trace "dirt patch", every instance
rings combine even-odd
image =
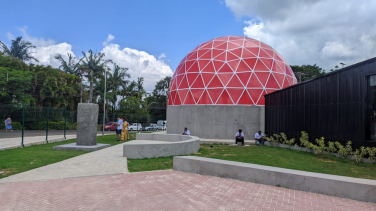
[[[223,154],[223,156],[236,156],[236,154]]]
[[[192,153],[195,154],[202,154],[200,153]]]
[[[338,161],[335,161],[327,159],[316,159],[316,160],[324,162],[334,163],[338,163]]]
[[[16,171],[13,169],[0,169],[0,172],[2,172],[0,175],[5,176],[9,175],[14,173]]]

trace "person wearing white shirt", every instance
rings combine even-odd
[[[264,135],[261,131],[257,131],[259,132],[255,134],[256,145],[261,146],[259,145],[264,145],[265,138],[264,140],[264,137],[263,139]]]
[[[121,140],[121,135],[122,131],[123,121],[119,116],[117,119],[117,121],[116,126],[117,124],[116,130],[116,134],[118,142],[122,141]]]
[[[185,128],[182,134],[182,135],[186,135],[190,136],[190,131],[186,128]]]
[[[235,134],[235,141],[237,145],[239,141],[240,143],[241,141],[243,147],[244,145],[244,132],[243,134],[242,129],[238,129],[240,130]]]

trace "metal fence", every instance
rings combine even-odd
[[[77,110],[68,110],[63,107],[43,107],[39,106],[9,105],[0,104],[0,149],[7,149],[15,147],[22,147],[39,143],[46,143],[76,138],[77,122]],[[136,127],[132,127],[132,131],[138,131],[143,129],[152,123],[157,123],[158,120],[164,120],[166,116],[140,117],[134,116],[128,119],[126,114],[116,113],[106,113],[105,126],[110,125],[117,121],[117,117],[123,117],[127,119],[131,126],[135,123]],[[115,134],[115,127],[108,127],[104,132],[103,121],[103,113],[99,113],[97,125],[98,135]],[[6,119],[11,118],[12,131],[6,129]]]

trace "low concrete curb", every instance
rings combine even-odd
[[[77,145],[77,143],[71,143],[69,144],[54,146],[53,149],[55,150],[59,150],[76,151],[94,151],[99,150],[104,148],[112,146],[109,144],[99,144],[99,143],[95,145],[89,146]]]
[[[123,145],[123,156],[128,158],[135,159],[150,158],[165,157],[177,155],[187,155],[198,152],[200,148],[200,141],[198,137],[192,136],[188,136],[173,134],[149,134],[136,134],[136,139],[138,140],[127,142]]]
[[[190,156],[176,156],[173,160],[173,170],[179,171],[234,179],[238,180],[282,187],[297,190],[323,194],[345,198],[353,199],[363,201],[376,203],[376,180],[371,180],[340,176],[316,173],[295,170],[252,164],[215,159]]]

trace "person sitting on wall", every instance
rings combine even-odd
[[[182,134],[182,135],[186,135],[190,136],[190,131],[186,128],[185,128]]]
[[[240,143],[241,141],[243,147],[244,145],[244,132],[243,134],[242,129],[238,129],[240,130],[235,134],[235,141],[237,145],[239,141]]]
[[[257,131],[259,132],[255,134],[256,145],[258,146],[263,145],[264,145],[265,138],[264,140],[264,137],[263,139],[264,135],[261,131]]]

